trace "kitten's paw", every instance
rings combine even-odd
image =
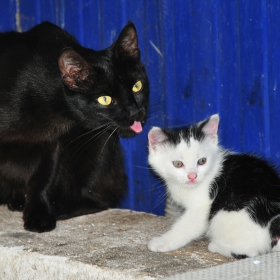
[[[168,240],[163,236],[159,236],[152,239],[148,242],[148,249],[154,252],[165,252],[174,250],[179,248],[176,246],[174,246],[173,242]]]
[[[24,228],[27,230],[37,232],[45,232],[53,230],[56,226],[56,221],[54,217],[52,215],[48,214],[41,215],[37,214],[39,215],[25,215],[23,219],[24,219]]]
[[[211,242],[208,246],[208,250],[213,253],[217,253],[224,256],[228,257],[232,257],[232,255],[230,249],[223,246],[220,246],[220,245],[213,242]]]
[[[208,250],[213,253],[217,253],[223,256],[228,257],[233,257],[237,259],[238,257],[239,255],[241,259],[241,255],[235,254],[233,254],[229,248],[224,246],[222,246],[216,243],[212,242],[210,242],[210,244],[208,246]]]

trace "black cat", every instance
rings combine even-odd
[[[56,220],[101,211],[117,205],[124,196],[126,189],[126,181],[121,148],[118,137],[132,137],[141,132],[146,117],[149,94],[148,79],[143,65],[140,60],[140,54],[135,26],[131,22],[126,25],[113,45],[103,51],[95,51],[81,46],[76,39],[58,27],[45,21],[25,33],[10,32],[0,33],[0,204],[7,204],[9,209],[23,211],[24,226],[27,230],[39,232],[49,231],[55,228]]]

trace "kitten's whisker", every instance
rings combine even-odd
[[[160,194],[156,200],[155,200],[153,208],[154,209],[159,206],[159,205],[163,203],[164,200],[166,200],[167,193],[165,189],[164,182],[164,181],[160,179],[156,183],[151,186],[149,190],[146,190],[146,192],[150,191],[149,192],[161,189],[163,188],[164,189],[162,193],[160,193]],[[158,186],[156,188],[156,185],[160,185]]]
[[[149,188],[150,189],[143,191],[145,192],[149,192],[158,190],[163,188],[165,192],[164,185],[159,182],[158,184],[160,185],[156,186],[156,184],[155,184]]]
[[[134,165],[131,166],[143,169],[152,170],[152,168],[140,166]]]
[[[164,200],[165,202],[167,195],[167,193],[165,192],[161,194],[155,201],[153,208],[154,209],[159,206],[159,205],[163,203]]]

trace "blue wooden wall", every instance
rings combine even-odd
[[[280,98],[280,0],[180,0],[176,1],[160,0],[32,0],[0,0],[0,31],[12,30],[25,31],[41,21],[47,20],[57,24],[76,36],[83,45],[97,50],[108,47],[117,37],[123,27],[129,19],[135,23],[138,33],[143,62],[146,66],[150,78],[151,98],[150,115],[149,120],[142,134],[133,139],[123,140],[130,190],[121,207],[162,214],[164,206],[164,189],[149,171],[147,164],[147,131],[152,126],[179,126],[203,119],[218,112],[221,118],[220,137],[223,146],[239,151],[254,151],[271,158],[279,165],[280,161],[280,122],[279,118]]]

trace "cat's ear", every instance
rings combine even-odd
[[[95,74],[93,69],[90,64],[85,61],[78,53],[71,49],[65,49],[61,54],[58,61],[59,67],[61,73],[61,77],[65,85],[69,87],[70,89],[75,90],[82,91],[89,90],[95,81]]]
[[[212,115],[210,118],[200,124],[204,127],[202,127],[202,132],[206,135],[213,139],[215,143],[218,143],[218,133],[219,119],[219,115],[218,114]]]
[[[148,136],[150,150],[155,151],[157,146],[159,145],[167,139],[167,137],[162,130],[158,127],[154,127],[149,131]]]
[[[114,46],[114,49],[115,55],[120,61],[124,61],[128,59],[133,60],[136,64],[140,59],[140,51],[138,47],[138,41],[136,29],[133,23],[132,22],[128,22],[128,24],[124,27],[119,36]]]

